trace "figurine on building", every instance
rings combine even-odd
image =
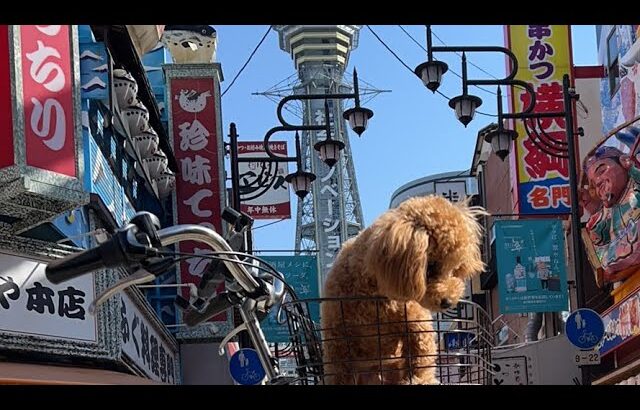
[[[601,146],[585,160],[584,171],[589,183],[589,189],[582,192],[581,205],[591,214],[586,227],[590,239],[602,266],[604,283],[621,282],[640,268],[640,239],[638,235],[638,219],[640,219],[640,171],[632,159],[617,148],[609,146]]]

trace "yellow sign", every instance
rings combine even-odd
[[[527,128],[523,120],[517,120],[515,125],[518,136],[516,143],[516,159],[519,209],[522,214],[533,214],[568,213],[570,205],[568,160],[553,155],[566,156],[565,122],[563,117],[527,120]],[[518,70],[516,78],[531,84],[536,92],[536,103],[534,112],[559,112],[564,110],[562,80],[563,74],[571,74],[570,28],[566,25],[510,25],[508,29],[508,46],[518,60]],[[510,112],[521,112],[529,105],[530,97],[526,91],[520,88],[511,88]]]

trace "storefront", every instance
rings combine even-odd
[[[114,283],[118,273],[114,271],[104,271],[94,275],[87,275],[55,286],[45,278],[44,271],[49,257],[43,256],[47,251],[50,255],[68,252],[64,247],[40,241],[12,237],[10,242],[4,235],[0,240],[0,311],[2,315],[0,322],[0,348],[6,360],[0,368],[0,383],[115,383],[119,384],[180,383],[178,348],[177,342],[161,323],[141,293],[136,290],[130,290],[113,297],[100,307],[95,315],[89,314],[89,306],[95,299],[97,293]]]
[[[121,183],[109,177],[118,163],[104,163],[101,169],[91,169],[98,163],[92,155],[95,142],[83,133],[83,101],[81,93],[80,68],[81,53],[77,26],[61,25],[38,26],[32,25],[0,26],[0,75],[1,125],[0,141],[4,148],[0,157],[0,354],[3,358],[0,369],[0,383],[116,383],[121,384],[180,383],[178,345],[139,290],[130,289],[111,298],[91,315],[88,308],[98,295],[127,273],[115,270],[106,270],[55,285],[46,279],[44,272],[47,262],[96,244],[96,232],[107,234],[136,209],[130,206],[126,215],[124,205],[110,200],[121,196],[96,194],[102,180],[112,181],[109,192],[124,191]],[[149,87],[140,87],[140,95],[150,94]],[[127,43],[114,36],[110,44],[123,43]],[[103,73],[104,64],[93,71]],[[118,221],[105,221],[118,217]]]

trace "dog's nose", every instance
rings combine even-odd
[[[447,309],[448,308],[452,305],[451,300],[447,298],[443,298],[440,303],[440,307],[443,309]]]

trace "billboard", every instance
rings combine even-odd
[[[317,260],[316,256],[299,255],[295,256],[261,256],[261,258],[271,264],[280,272],[284,275],[286,281],[295,291],[299,299],[310,299],[319,298],[319,286]],[[289,342],[289,334],[287,324],[279,324],[276,317],[278,308],[273,308],[265,319],[262,321],[261,326],[267,341],[271,343],[285,343]],[[309,303],[310,314],[312,319],[315,323],[319,323],[319,303]],[[284,322],[286,319],[283,312],[281,318]]]
[[[602,357],[616,348],[637,336],[640,335],[640,291],[636,291],[634,294],[601,315],[605,328],[605,335],[598,348]]]
[[[572,64],[570,42],[570,30],[568,25],[511,25],[506,27],[508,47],[515,55],[519,66],[516,78],[532,85],[536,93],[536,104],[533,112],[555,112],[564,110],[562,80],[563,74],[571,74]],[[515,140],[515,150],[518,200],[520,213],[529,215],[542,214],[564,214],[570,212],[569,175],[568,159],[564,158],[557,158],[541,150],[530,138],[523,121],[517,120],[514,125],[519,137]],[[544,118],[532,125],[539,131],[543,131],[552,139],[566,142],[564,118]],[[530,95],[520,87],[510,89],[510,112],[521,112],[529,105]]]
[[[271,162],[238,162],[241,210],[255,219],[289,219],[291,215],[289,189],[285,179],[288,172],[288,164],[284,162],[277,163]],[[238,158],[249,157],[268,157],[262,141],[248,142],[238,142]],[[287,156],[287,141],[270,141],[269,146],[274,155]]]
[[[556,312],[568,310],[568,295],[565,256],[565,248],[562,221],[553,219],[537,219],[533,220],[499,220],[494,223],[500,304],[500,313]]]
[[[22,94],[19,98],[19,103],[24,105],[24,124],[26,156],[26,164],[35,167],[77,178],[76,162],[74,85],[73,52],[71,44],[71,26],[65,25],[20,25],[22,75]]]
[[[220,99],[216,68],[212,65],[182,65],[172,64],[164,66],[167,82],[167,99],[170,130],[172,137],[174,154],[178,164],[179,172],[176,178],[174,224],[195,224],[209,227],[224,235],[221,215],[226,199],[226,192],[224,184],[223,147],[219,106]],[[189,253],[195,256],[181,260],[179,267],[180,284],[193,283],[198,285],[209,264],[209,260],[200,256],[214,252],[205,245],[191,241],[183,241],[178,246],[180,252]],[[217,336],[227,331],[233,318],[225,312],[209,320],[214,324],[189,330],[189,336],[180,334],[179,337],[187,337],[211,330],[214,334],[200,334],[204,337]],[[182,296],[189,300],[188,288],[184,288]],[[224,290],[224,282],[217,289],[219,293]]]
[[[95,298],[96,287],[93,275],[86,275],[55,285],[48,281],[45,275],[46,263],[24,257],[0,253],[0,316],[0,332],[31,336],[98,343],[97,317],[88,313],[88,308]]]
[[[637,232],[640,215],[639,205],[640,193],[640,160],[638,153],[640,126],[638,119],[640,113],[637,84],[640,80],[638,57],[640,53],[638,26],[624,25],[597,26],[598,48],[598,62],[606,68],[606,74],[600,83],[600,99],[602,110],[602,128],[603,136],[596,147],[587,154],[582,163],[581,200],[588,221],[583,236],[590,262],[596,273],[596,282],[600,285],[626,281],[636,273],[640,264],[640,239]]]

